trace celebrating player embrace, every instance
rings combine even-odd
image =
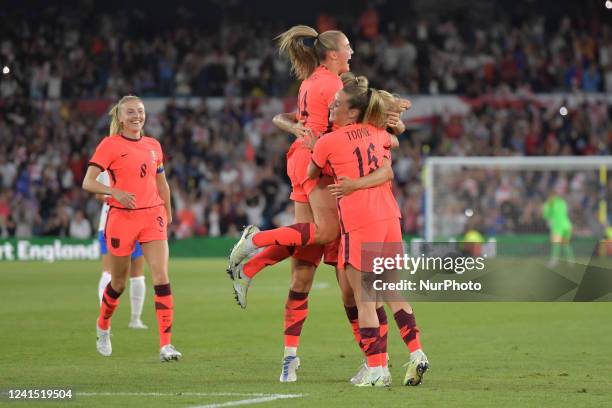
[[[111,196],[108,201],[110,207],[107,218],[105,232],[106,241],[110,256],[111,281],[105,288],[96,328],[98,338],[96,344],[98,352],[104,356],[110,356],[112,352],[110,337],[110,319],[119,303],[119,297],[125,288],[130,268],[130,257],[138,240],[151,271],[155,294],[154,299],[160,339],[160,361],[180,360],[181,354],[170,344],[173,316],[173,299],[168,276],[168,259],[167,226],[172,220],[170,190],[164,174],[162,149],[158,141],[142,134],[145,118],[145,109],[141,99],[135,96],[125,96],[111,110],[110,135],[101,141],[90,161],[83,183],[83,188],[89,192]],[[111,177],[111,186],[106,186],[96,180],[101,171],[108,171]]]
[[[367,373],[357,386],[384,386],[384,367],[387,358],[381,346],[384,340],[380,330],[380,322],[375,301],[362,282],[368,278],[362,274],[371,274],[371,266],[365,265],[362,255],[365,243],[398,244],[401,248],[402,238],[399,219],[401,215],[389,182],[366,189],[361,189],[338,200],[338,210],[342,234],[340,245],[338,268],[344,270],[352,288],[357,305],[361,339],[367,359]],[[383,128],[386,122],[385,98],[391,97],[388,93],[367,87],[364,83],[345,88],[337,93],[330,117],[341,128],[323,136],[315,145],[308,171],[309,178],[313,179],[319,176],[325,166],[330,165],[336,178],[343,177],[358,179],[378,168],[382,159],[390,159],[389,149],[392,143],[390,136]],[[420,344],[419,333],[411,306],[406,301],[388,301],[401,335],[410,352],[410,358],[403,385],[419,385],[429,364]]]
[[[246,260],[240,249],[242,238],[230,256],[228,271],[232,279],[237,300],[242,307],[246,307],[248,289],[251,281],[259,271],[292,255],[292,268],[291,285],[285,309],[284,354],[280,378],[280,382],[292,382],[297,380],[296,371],[300,364],[297,352],[303,325],[308,315],[308,296],[313,280],[315,270],[323,257],[325,263],[336,266],[338,258],[337,254],[340,231],[336,202],[329,188],[333,180],[329,171],[317,180],[308,178],[307,171],[311,158],[311,147],[304,143],[338,127],[329,117],[329,109],[337,92],[347,83],[354,81],[355,77],[349,73],[349,61],[353,52],[348,39],[343,32],[332,30],[318,34],[313,28],[299,25],[291,28],[279,36],[279,50],[288,54],[294,74],[302,81],[298,97],[298,112],[278,115],[273,122],[281,129],[294,134],[297,138],[287,154],[287,172],[292,184],[291,198],[295,204],[295,227],[292,231],[283,228],[257,235],[255,239],[259,247],[266,248]],[[338,274],[338,281],[341,288],[344,306],[358,344],[360,340],[356,315],[357,310],[351,288],[343,274]],[[373,185],[387,183],[392,173],[390,166],[382,166],[363,178]],[[293,236],[301,237],[306,225],[316,225],[317,233],[310,236],[314,239],[305,246],[303,242],[294,243]],[[399,133],[404,130],[397,114],[395,122],[389,126],[396,126]],[[258,230],[256,226],[248,226],[244,234],[256,234]],[[385,308],[379,308],[381,319],[386,321]],[[358,382],[359,374],[350,381]],[[273,238],[280,236],[278,242]]]
[[[367,358],[366,370],[354,384],[360,386],[383,386],[388,384],[386,345],[386,326],[383,331],[381,325],[386,325],[386,315],[379,313],[382,308],[362,294],[360,285],[362,272],[367,273],[362,266],[361,253],[363,244],[367,242],[390,243],[401,243],[400,213],[387,179],[382,182],[361,182],[385,165],[390,166],[390,149],[398,140],[386,131],[388,111],[401,103],[388,93],[369,88],[365,78],[359,77],[337,93],[331,108],[330,118],[338,129],[325,135],[316,142],[308,169],[308,178],[315,181],[326,166],[330,166],[336,180],[350,180],[351,189],[338,188],[338,213],[341,232],[340,251],[338,258],[338,276],[347,278],[357,305],[360,346]],[[300,223],[259,233],[256,229],[247,227],[243,236],[232,252],[230,262],[241,263],[262,247],[275,244],[301,247],[321,242],[321,224],[316,223]],[[387,302],[394,313],[394,317],[411,355],[403,385],[418,385],[428,367],[428,361],[420,346],[419,333],[411,306],[405,301]]]

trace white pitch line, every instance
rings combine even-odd
[[[254,404],[272,401],[281,399],[298,398],[303,396],[300,394],[273,394],[268,396],[243,400],[231,401],[223,403],[219,403],[204,405],[192,406],[187,408],[215,408],[235,406],[241,405]]]
[[[86,397],[111,396],[127,396],[150,397],[174,397],[187,396],[210,397],[217,397],[221,396],[230,397],[257,397],[247,399],[202,405],[192,406],[187,408],[217,408],[253,404],[267,402],[281,399],[302,398],[303,394],[275,394],[253,393],[214,392],[182,392],[172,393],[150,392],[78,392],[75,396]]]
[[[245,393],[223,392],[180,392],[172,393],[150,392],[77,392],[77,396],[93,397],[100,396],[236,396],[259,397],[274,395],[291,395],[294,397],[301,397],[301,394],[292,395],[293,394],[277,394],[255,393]]]

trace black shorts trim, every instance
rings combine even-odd
[[[345,242],[344,261],[344,265],[348,264],[349,263],[350,249],[349,233],[345,233],[344,236]]]

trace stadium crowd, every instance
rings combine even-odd
[[[46,23],[36,24],[16,18],[1,27],[0,63],[11,69],[0,80],[0,236],[43,236],[93,237],[101,204],[80,188],[92,149],[108,130],[108,118],[79,108],[80,98],[114,100],[128,92],[143,96],[226,96],[219,110],[202,105],[185,108],[171,99],[163,111],[147,118],[147,133],[160,139],[166,153],[166,169],[173,194],[175,220],[171,231],[174,237],[235,235],[242,225],[253,222],[265,228],[286,223],[293,217],[284,157],[291,140],[273,127],[270,117],[286,108],[276,97],[294,96],[297,85],[288,72],[288,64],[278,57],[272,38],[286,27],[276,24],[245,24],[225,20],[218,30],[205,30],[189,25],[155,32],[153,39],[133,29],[127,16],[108,14],[92,20],[56,7],[43,11]],[[392,21],[380,19],[375,9],[366,9],[346,31],[355,45],[351,69],[372,79],[373,84],[405,95],[451,93],[470,95],[569,91],[612,92],[612,31],[596,18],[585,20],[565,18],[552,23],[537,15],[518,23],[512,21],[494,22],[477,29],[447,20],[434,24],[422,19],[408,29]],[[422,233],[423,224],[423,191],[420,170],[426,155],[564,155],[611,154],[612,128],[610,107],[601,103],[586,103],[563,117],[553,110],[530,103],[500,106],[474,106],[468,115],[456,116],[442,114],[410,127],[401,137],[401,148],[394,156],[396,196],[403,214],[404,233]],[[527,216],[517,211],[499,212],[494,225],[478,226],[490,233],[521,231],[534,223],[542,192],[525,192],[530,198]],[[318,28],[346,27],[325,14],[318,17]],[[501,178],[490,193],[499,198],[507,187]],[[575,212],[585,200],[572,200]]]
[[[108,97],[114,99],[129,92],[142,96],[293,96],[296,83],[290,79],[287,63],[278,58],[273,38],[288,26],[279,21],[233,20],[225,19],[205,27],[182,17],[178,25],[170,19],[163,29],[144,25],[147,16],[107,10],[103,12],[80,4],[77,6],[47,6],[38,14],[4,19],[1,28],[0,61],[12,70],[10,77],[3,79],[0,94],[3,99],[17,94],[35,99],[52,99]],[[388,16],[382,1],[380,9],[367,8],[353,16],[338,22],[328,14],[319,15],[316,26],[320,30],[339,28],[347,32],[355,51],[351,64],[353,71],[371,78],[375,86],[409,94],[457,93],[472,96],[495,92],[612,91],[612,30],[603,17],[548,19],[536,14],[517,19],[502,19],[475,26],[466,20],[443,18],[434,23],[424,19],[406,21],[405,16]]]

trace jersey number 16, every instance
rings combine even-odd
[[[373,143],[370,143],[367,150],[367,156],[368,162],[367,164],[369,172],[367,173],[369,174],[373,172],[379,168],[378,159],[373,153],[376,147]],[[364,177],[365,173],[363,162],[363,157],[360,148],[357,146],[353,152],[357,156],[359,173],[360,177]],[[373,165],[373,168],[370,166]]]

